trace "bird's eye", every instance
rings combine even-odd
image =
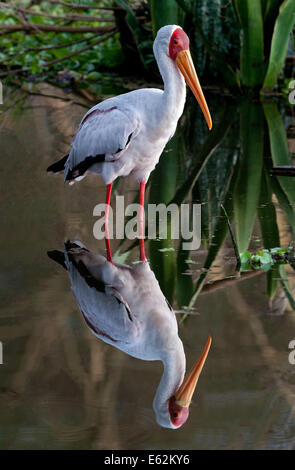
[[[178,417],[178,413],[176,412],[174,412],[173,415],[174,418],[177,418]]]
[[[177,46],[179,45],[179,41],[175,40],[174,41],[174,45]]]

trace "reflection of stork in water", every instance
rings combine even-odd
[[[80,180],[89,172],[100,174],[107,185],[106,204],[109,205],[113,180],[118,177],[130,175],[140,183],[140,205],[144,203],[145,184],[156,165],[168,141],[173,135],[176,129],[178,121],[183,112],[186,93],[185,80],[194,94],[201,108],[210,130],[212,126],[210,113],[199,82],[189,50],[189,39],[181,27],[174,25],[166,25],[158,31],[154,44],[154,52],[157,63],[164,82],[164,90],[151,88],[135,90],[106,100],[91,108],[82,119],[79,127],[72,142],[70,153],[60,160],[51,165],[47,170],[55,173],[64,170],[64,178],[69,181]]]
[[[73,293],[87,325],[94,335],[111,345],[134,357],[144,360],[162,360],[164,367],[164,371],[154,399],[153,405],[157,421],[162,426],[175,429],[181,426],[187,420],[191,399],[210,347],[211,341],[209,337],[203,351],[191,370],[184,379],[186,363],[183,345],[178,335],[178,329],[175,315],[160,289],[159,285],[146,260],[132,267],[107,261],[102,255],[92,253],[79,242],[73,242],[67,241],[64,253],[57,251],[48,252],[49,256],[67,269],[70,279]]]

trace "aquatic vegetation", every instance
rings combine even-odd
[[[16,75],[29,82],[50,80],[62,86],[74,86],[81,88],[94,87],[94,81],[104,81],[107,74],[115,70],[126,76],[127,65],[130,74],[154,80],[158,73],[152,54],[153,37],[162,25],[178,23],[189,33],[193,55],[196,61],[199,75],[210,85],[224,85],[231,89],[239,89],[256,93],[263,88],[271,89],[277,84],[284,66],[288,45],[291,53],[294,48],[294,39],[290,36],[294,24],[295,6],[293,0],[271,0],[267,1],[234,0],[229,2],[225,0],[151,0],[147,1],[115,0],[111,7],[106,1],[94,2],[90,0],[74,9],[71,2],[43,1],[36,5],[24,0],[22,6],[2,3],[0,7],[0,24],[1,38],[0,55],[1,75],[13,79]],[[288,76],[292,76],[292,67],[286,70]]]
[[[261,269],[264,271],[268,271],[275,265],[290,264],[293,268],[294,264],[294,247],[292,246],[285,249],[283,248],[271,248],[270,250],[266,249],[259,250],[252,255],[250,251],[246,251],[240,254],[241,266],[241,271],[253,269]]]

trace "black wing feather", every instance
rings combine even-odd
[[[63,157],[63,158],[49,166],[47,169],[48,173],[49,172],[57,173],[64,170],[65,168],[65,164],[69,156],[69,154],[68,154]]]

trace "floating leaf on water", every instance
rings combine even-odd
[[[246,252],[240,253],[240,259],[242,264],[246,263],[250,260],[251,256],[251,253],[248,251],[244,251]]]
[[[272,262],[272,258],[271,254],[267,251],[266,251],[261,255],[260,256],[260,262],[263,264],[271,264]]]
[[[270,270],[272,267],[273,266],[272,263],[266,263],[262,265],[261,268],[262,270],[266,272]]]

